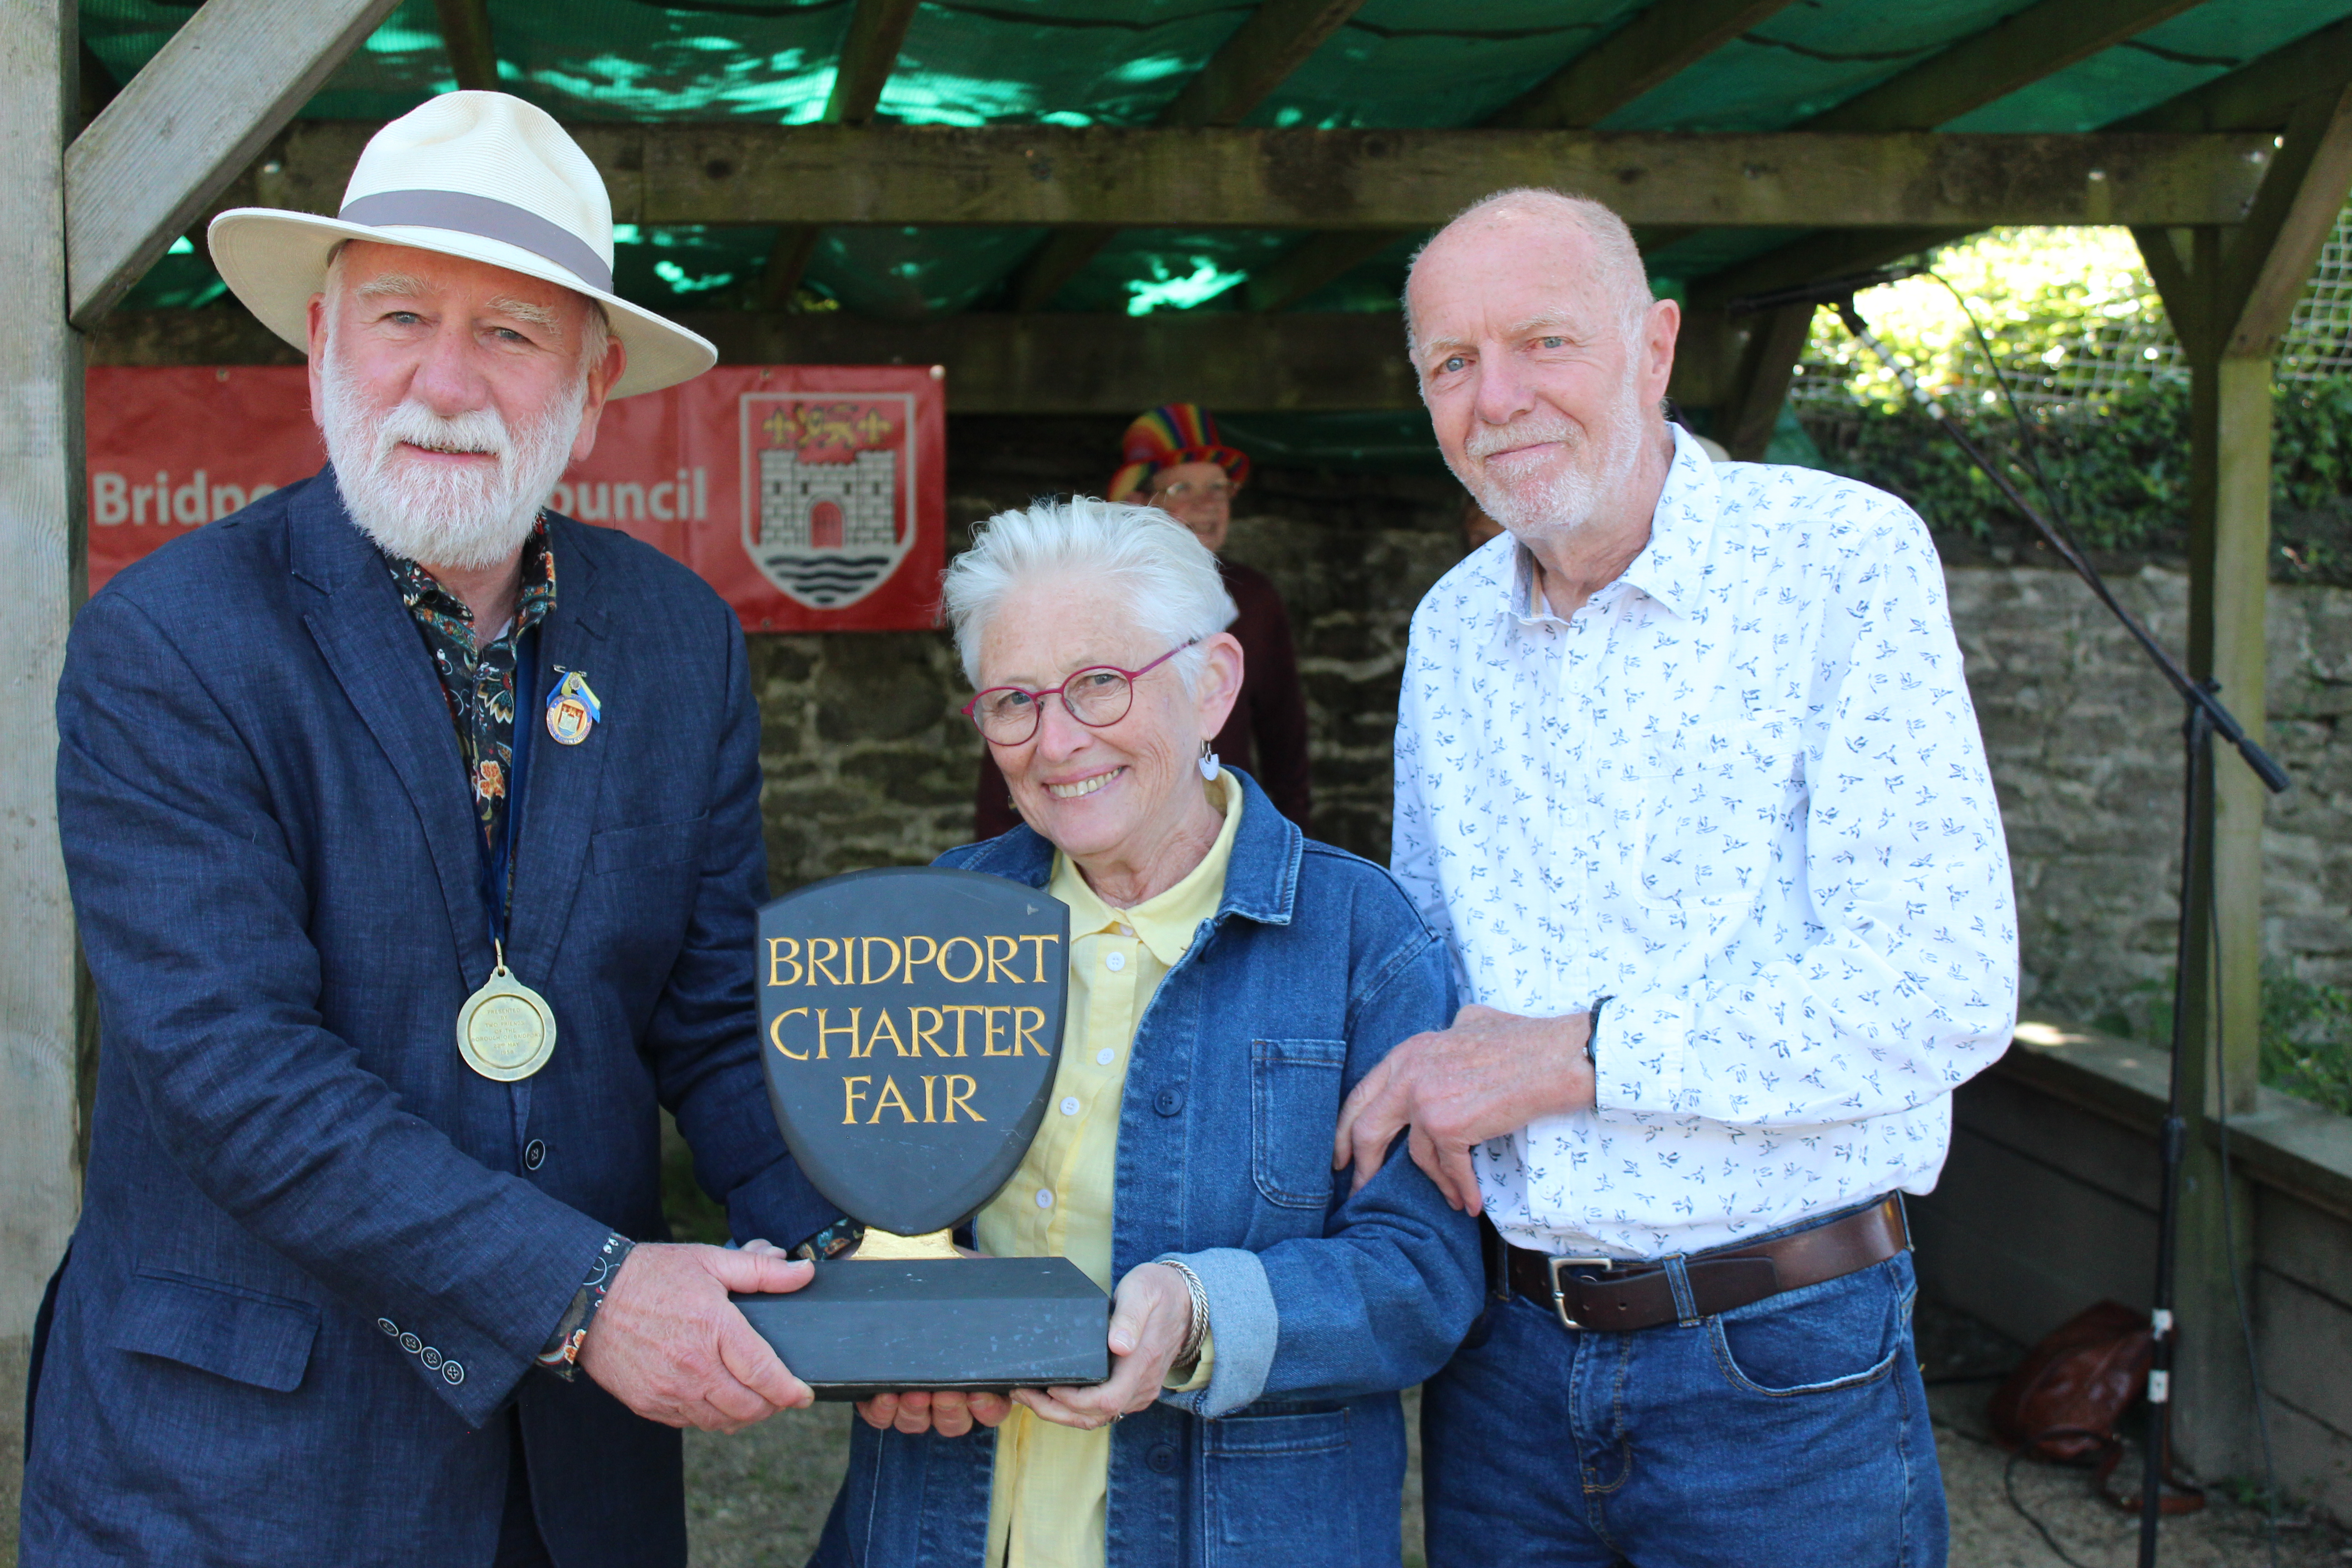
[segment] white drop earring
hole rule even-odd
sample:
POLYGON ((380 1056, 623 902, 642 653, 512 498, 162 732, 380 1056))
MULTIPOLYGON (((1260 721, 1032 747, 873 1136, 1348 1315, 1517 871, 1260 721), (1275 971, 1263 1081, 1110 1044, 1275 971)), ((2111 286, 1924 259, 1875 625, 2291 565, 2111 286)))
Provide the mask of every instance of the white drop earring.
POLYGON ((1220 771, 1219 756, 1213 749, 1213 742, 1205 740, 1201 742, 1201 750, 1197 763, 1202 778, 1206 782, 1213 782, 1218 777, 1220 771))

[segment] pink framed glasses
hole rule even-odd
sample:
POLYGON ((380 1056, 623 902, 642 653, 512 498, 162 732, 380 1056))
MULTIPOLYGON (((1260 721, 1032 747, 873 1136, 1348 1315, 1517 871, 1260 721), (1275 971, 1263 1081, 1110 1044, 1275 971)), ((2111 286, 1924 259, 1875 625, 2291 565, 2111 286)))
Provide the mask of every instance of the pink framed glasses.
POLYGON ((1024 744, 1035 733, 1046 697, 1058 695, 1070 717, 1089 728, 1105 728, 1121 721, 1132 709, 1134 682, 1201 640, 1193 637, 1135 671, 1107 666, 1093 666, 1075 672, 1057 688, 1034 690, 1008 686, 983 689, 961 709, 990 743, 1003 745, 1024 744))

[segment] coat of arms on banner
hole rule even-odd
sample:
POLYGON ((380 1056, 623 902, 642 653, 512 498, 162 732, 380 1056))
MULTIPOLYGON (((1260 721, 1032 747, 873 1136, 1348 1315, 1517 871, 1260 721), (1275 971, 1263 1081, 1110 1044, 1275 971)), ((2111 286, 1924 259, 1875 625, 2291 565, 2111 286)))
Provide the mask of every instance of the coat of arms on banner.
POLYGON ((817 610, 835 610, 860 601, 889 579, 916 540, 915 398, 908 394, 762 393, 740 395, 743 546, 748 555, 773 587, 795 602, 817 610))

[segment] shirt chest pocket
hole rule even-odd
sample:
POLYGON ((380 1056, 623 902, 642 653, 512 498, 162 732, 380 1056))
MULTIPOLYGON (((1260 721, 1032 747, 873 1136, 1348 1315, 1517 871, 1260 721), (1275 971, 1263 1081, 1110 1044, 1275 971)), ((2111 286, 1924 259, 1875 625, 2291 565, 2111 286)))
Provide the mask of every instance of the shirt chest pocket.
POLYGON ((1723 724, 1693 727, 1670 737, 1643 742, 1632 762, 1627 815, 1635 855, 1637 896, 1649 903, 1681 906, 1744 903, 1753 900, 1772 874, 1784 824, 1800 801, 1803 788, 1797 724, 1788 716, 1763 715, 1723 724))
POLYGON ((1260 1039, 1252 1041, 1253 1172, 1256 1188, 1268 1202, 1285 1207, 1320 1210, 1328 1206, 1332 1194, 1331 1152, 1348 1045, 1343 1039, 1260 1039))

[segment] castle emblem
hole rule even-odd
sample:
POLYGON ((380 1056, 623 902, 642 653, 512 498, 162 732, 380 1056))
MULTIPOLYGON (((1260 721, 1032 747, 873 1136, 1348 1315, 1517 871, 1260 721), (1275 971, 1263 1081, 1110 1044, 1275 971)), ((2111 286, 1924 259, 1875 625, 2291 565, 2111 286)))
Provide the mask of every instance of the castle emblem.
POLYGON ((740 397, 743 460, 743 548, 766 578, 789 598, 817 610, 840 609, 863 598, 889 578, 915 540, 914 400, 909 395, 843 395, 808 393, 750 393, 740 397))

